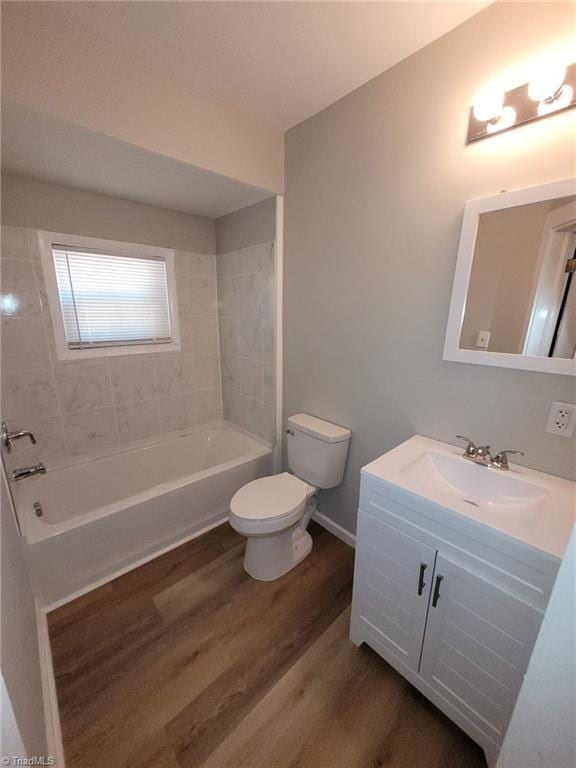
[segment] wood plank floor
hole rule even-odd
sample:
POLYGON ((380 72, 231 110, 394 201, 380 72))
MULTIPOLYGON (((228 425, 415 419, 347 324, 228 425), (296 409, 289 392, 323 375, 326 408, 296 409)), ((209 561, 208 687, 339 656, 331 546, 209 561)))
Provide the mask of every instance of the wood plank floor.
POLYGON ((242 567, 244 541, 225 525, 50 613, 49 624, 67 768, 146 768, 454 768, 477 768, 485 765, 481 750, 367 646, 358 649, 347 639, 354 551, 319 527, 313 526, 314 550, 293 572, 270 584, 249 579, 242 567))

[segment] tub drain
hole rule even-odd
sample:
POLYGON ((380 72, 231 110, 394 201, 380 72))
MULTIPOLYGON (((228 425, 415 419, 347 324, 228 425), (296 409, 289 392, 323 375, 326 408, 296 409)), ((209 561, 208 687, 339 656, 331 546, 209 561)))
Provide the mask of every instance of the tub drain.
POLYGON ((42 517, 43 513, 43 509, 42 506, 39 502, 35 502, 33 505, 34 512, 37 517, 42 517))

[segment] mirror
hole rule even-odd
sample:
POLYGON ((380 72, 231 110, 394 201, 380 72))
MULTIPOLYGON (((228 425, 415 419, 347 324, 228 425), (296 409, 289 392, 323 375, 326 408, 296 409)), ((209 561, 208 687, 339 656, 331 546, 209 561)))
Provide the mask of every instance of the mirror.
POLYGON ((443 359, 465 362, 576 375, 576 179, 564 181, 469 202, 465 210, 443 359))

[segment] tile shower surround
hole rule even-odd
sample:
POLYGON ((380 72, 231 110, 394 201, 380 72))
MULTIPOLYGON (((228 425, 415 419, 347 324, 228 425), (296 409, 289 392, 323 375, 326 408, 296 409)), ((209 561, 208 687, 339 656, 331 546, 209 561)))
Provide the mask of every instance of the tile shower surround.
POLYGON ((35 447, 23 439, 15 445, 10 460, 20 465, 41 460, 49 465, 59 460, 110 448, 222 418, 215 256, 175 251, 182 351, 77 361, 57 361, 43 277, 36 247, 34 231, 12 227, 2 227, 2 293, 16 293, 21 303, 16 315, 2 317, 2 414, 12 430, 31 429, 39 441, 35 447))
POLYGON ((217 259, 219 322, 224 418, 269 441, 273 442, 275 419, 274 407, 275 391, 275 254, 274 243, 266 243, 219 255, 217 259))

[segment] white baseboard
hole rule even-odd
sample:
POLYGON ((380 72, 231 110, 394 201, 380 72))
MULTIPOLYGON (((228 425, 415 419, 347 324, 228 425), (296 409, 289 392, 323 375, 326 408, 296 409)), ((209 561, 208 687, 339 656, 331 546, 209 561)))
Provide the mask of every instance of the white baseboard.
POLYGON ((36 601, 36 618, 40 664, 44 717, 47 741, 48 755, 55 759, 55 768, 65 768, 64 753, 57 697, 46 611, 36 601))
POLYGON ((335 536, 350 546, 355 548, 356 536, 351 533, 325 515, 320 512, 316 512, 312 519, 335 536))

